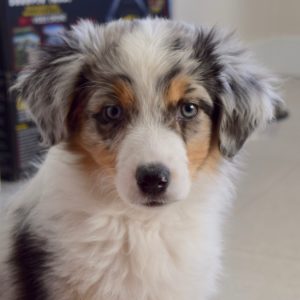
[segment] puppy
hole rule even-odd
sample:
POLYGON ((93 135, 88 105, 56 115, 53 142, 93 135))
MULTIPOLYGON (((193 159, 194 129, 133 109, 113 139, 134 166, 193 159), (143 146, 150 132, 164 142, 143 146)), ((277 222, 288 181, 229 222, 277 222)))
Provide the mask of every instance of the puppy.
POLYGON ((247 138, 258 126, 262 126, 272 119, 275 107, 280 103, 272 78, 254 63, 249 55, 231 35, 215 29, 200 28, 182 23, 158 19, 135 21, 117 21, 102 26, 83 20, 65 34, 61 45, 41 49, 29 66, 22 72, 15 87, 26 101, 41 132, 45 143, 52 146, 40 170, 18 197, 4 212, 1 218, 0 300, 78 300, 167 300, 210 299, 216 290, 216 282, 220 269, 222 223, 233 192, 232 181, 236 168, 238 153, 247 138))

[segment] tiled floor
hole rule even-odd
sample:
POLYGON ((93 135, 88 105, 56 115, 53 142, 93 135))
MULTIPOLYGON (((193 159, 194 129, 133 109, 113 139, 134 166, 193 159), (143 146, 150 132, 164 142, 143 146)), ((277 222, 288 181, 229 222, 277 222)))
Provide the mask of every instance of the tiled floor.
MULTIPOLYGON (((300 133, 300 80, 290 80, 284 85, 285 97, 291 112, 291 116, 288 120, 270 128, 264 133, 248 143, 248 162, 245 166, 243 175, 239 185, 237 198, 232 212, 227 223, 225 239, 226 243, 224 277, 221 282, 221 290, 217 300, 300 300, 300 133)), ((1 195, 12 193, 16 187, 5 185, 1 195)))

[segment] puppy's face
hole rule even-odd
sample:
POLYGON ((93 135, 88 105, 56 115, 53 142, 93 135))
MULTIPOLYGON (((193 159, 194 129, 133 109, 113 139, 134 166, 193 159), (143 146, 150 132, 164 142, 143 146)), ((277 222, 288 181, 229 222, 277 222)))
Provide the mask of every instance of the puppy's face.
POLYGON ((159 206, 185 199, 188 195, 191 185, 199 172, 213 172, 222 157, 231 159, 238 151, 254 128, 272 118, 273 107, 278 101, 268 76, 250 63, 246 54, 229 35, 163 20, 146 20, 131 22, 116 22, 102 27, 83 21, 65 36, 65 44, 57 48, 45 49, 36 60, 22 74, 17 85, 28 102, 46 141, 54 144, 65 141, 69 150, 80 154, 82 167, 90 171, 100 170, 104 174, 113 176, 115 188, 122 200, 130 204, 149 206, 159 206))
POLYGON ((184 199, 188 193, 192 179, 208 158, 212 140, 213 112, 213 101, 204 87, 197 83, 195 79, 179 69, 172 69, 172 63, 165 74, 163 69, 150 71, 142 64, 137 74, 144 74, 145 78, 141 78, 128 71, 124 74, 113 74, 111 78, 102 79, 99 86, 95 78, 95 87, 88 88, 91 95, 86 98, 86 107, 79 114, 75 124, 80 124, 71 136, 70 143, 79 146, 90 158, 90 168, 99 168, 115 175, 117 189, 121 198, 132 203, 152 206, 156 206, 184 199))

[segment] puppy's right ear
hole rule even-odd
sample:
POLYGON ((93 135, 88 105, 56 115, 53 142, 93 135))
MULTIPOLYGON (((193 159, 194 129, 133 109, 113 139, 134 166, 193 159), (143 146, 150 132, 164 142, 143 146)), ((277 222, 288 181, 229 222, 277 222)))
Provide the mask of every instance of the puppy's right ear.
POLYGON ((29 65, 21 72, 13 89, 15 89, 26 103, 42 135, 43 141, 46 145, 54 145, 64 140, 68 137, 67 118, 72 99, 71 98, 82 69, 85 63, 85 59, 88 45, 92 36, 96 35, 95 31, 98 26, 88 21, 81 21, 78 25, 74 26, 71 31, 66 32, 62 37, 62 45, 45 47, 34 53, 33 58, 29 65))
POLYGON ((71 100, 70 98, 81 69, 83 65, 83 57, 66 37, 62 45, 56 46, 52 46, 38 50, 38 52, 34 53, 34 57, 31 62, 21 73, 14 88, 16 89, 29 108, 33 118, 41 132, 44 144, 51 146, 58 143, 66 138, 68 134, 67 132, 66 119, 71 100))

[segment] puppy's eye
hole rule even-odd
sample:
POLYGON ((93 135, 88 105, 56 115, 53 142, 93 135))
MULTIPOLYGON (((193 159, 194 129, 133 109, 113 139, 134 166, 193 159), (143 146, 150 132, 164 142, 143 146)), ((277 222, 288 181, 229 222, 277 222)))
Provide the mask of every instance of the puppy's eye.
POLYGON ((180 116, 185 119, 191 119, 195 117, 198 113, 199 108, 197 107, 199 106, 193 103, 182 103, 181 105, 180 103, 179 110, 180 116))
POLYGON ((117 120, 121 119, 121 118, 123 114, 123 110, 121 106, 117 105, 111 105, 103 108, 105 117, 109 120, 117 120))
POLYGON ((100 112, 101 113, 96 114, 95 116, 98 122, 103 123, 101 124, 106 124, 111 122, 115 122, 121 120, 123 117, 123 108, 119 105, 112 105, 114 104, 110 105, 104 106, 100 112))

